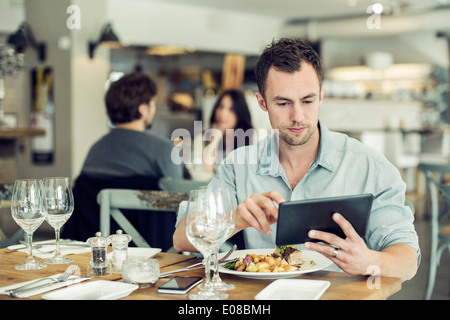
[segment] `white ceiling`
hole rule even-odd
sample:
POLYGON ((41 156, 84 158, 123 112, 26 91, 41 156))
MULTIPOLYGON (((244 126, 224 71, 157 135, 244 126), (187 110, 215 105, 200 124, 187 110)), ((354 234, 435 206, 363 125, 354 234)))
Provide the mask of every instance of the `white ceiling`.
POLYGON ((362 16, 367 15, 367 8, 377 2, 381 3, 384 7, 386 13, 393 14, 401 14, 427 10, 437 7, 450 5, 450 0, 350 0, 165 0, 165 2, 178 3, 186 5, 190 5, 250 13, 277 17, 287 21, 292 20, 301 20, 325 18, 356 16, 362 16))

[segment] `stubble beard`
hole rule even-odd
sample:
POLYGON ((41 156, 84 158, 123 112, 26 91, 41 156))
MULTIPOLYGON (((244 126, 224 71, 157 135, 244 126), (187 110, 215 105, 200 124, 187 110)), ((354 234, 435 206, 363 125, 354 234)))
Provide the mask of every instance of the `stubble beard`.
MULTIPOLYGON (((287 144, 291 146, 298 146, 306 144, 311 138, 315 131, 315 127, 314 129, 311 125, 301 125, 305 127, 305 129, 303 133, 299 134, 295 134, 289 131, 287 127, 283 128, 279 131, 280 133, 280 138, 287 144)), ((295 124, 291 125, 294 126, 298 126, 295 124)))

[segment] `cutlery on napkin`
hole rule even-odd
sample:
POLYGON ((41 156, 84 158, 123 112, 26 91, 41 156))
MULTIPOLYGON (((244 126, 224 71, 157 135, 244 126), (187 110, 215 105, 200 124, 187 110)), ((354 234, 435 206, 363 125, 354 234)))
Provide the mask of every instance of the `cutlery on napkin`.
MULTIPOLYGON (((84 242, 78 241, 64 240, 60 240, 60 250, 62 255, 74 254, 78 254, 90 252, 90 247, 84 242)), ((33 245, 33 256, 44 259, 49 258, 53 256, 55 251, 56 245, 54 240, 46 240, 48 241, 34 242, 33 245)), ((21 244, 16 245, 8 246, 8 249, 5 253, 18 251, 27 253, 28 247, 21 244)))
MULTIPOLYGON (((76 284, 86 280, 91 279, 91 277, 87 276, 72 276, 65 282, 60 282, 44 284, 40 284, 20 291, 14 296, 20 298, 26 298, 35 295, 63 287, 76 284)), ((8 290, 14 289, 35 281, 38 279, 28 281, 7 286, 0 288, 0 294, 9 295, 8 290)), ((51 277, 56 279, 60 274, 58 274, 51 277)))

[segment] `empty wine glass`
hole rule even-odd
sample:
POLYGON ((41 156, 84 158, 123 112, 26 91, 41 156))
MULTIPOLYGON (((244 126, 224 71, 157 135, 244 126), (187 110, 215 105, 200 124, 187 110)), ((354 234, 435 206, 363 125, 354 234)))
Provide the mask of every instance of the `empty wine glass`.
POLYGON ((33 257, 32 248, 32 237, 34 232, 42 223, 46 217, 47 213, 43 206, 45 197, 42 186, 42 181, 35 179, 18 179, 15 182, 11 199, 11 207, 12 217, 21 228, 27 233, 28 239, 28 256, 27 261, 23 264, 15 266, 15 269, 22 270, 35 270, 45 268, 46 264, 36 262, 33 257))
POLYGON ((235 227, 235 223, 236 203, 233 198, 233 194, 230 188, 218 188, 214 192, 217 194, 216 199, 217 203, 225 208, 226 214, 224 217, 224 222, 223 222, 226 226, 223 236, 223 238, 219 245, 215 249, 213 254, 214 262, 214 274, 212 279, 212 283, 215 290, 225 291, 234 289, 236 287, 231 283, 223 282, 220 276, 218 268, 219 268, 218 255, 220 247, 231 235, 235 227))
POLYGON ((55 229, 56 249, 53 257, 45 260, 44 263, 53 264, 64 264, 72 262, 74 261, 61 255, 59 242, 60 238, 60 231, 62 227, 70 217, 74 208, 74 201, 72 191, 69 183, 69 179, 65 177, 51 177, 43 179, 43 188, 45 196, 44 208, 47 210, 47 214, 46 221, 55 229))
POLYGON ((214 192, 209 188, 191 191, 189 198, 186 219, 185 217, 186 229, 186 236, 193 246, 203 254, 205 267, 205 282, 201 291, 197 293, 190 294, 188 298, 196 300, 201 300, 224 299, 228 297, 228 294, 215 290, 210 280, 210 258, 215 249, 223 240, 223 235, 227 226, 223 222, 225 216, 225 212, 224 208, 217 205, 214 192))

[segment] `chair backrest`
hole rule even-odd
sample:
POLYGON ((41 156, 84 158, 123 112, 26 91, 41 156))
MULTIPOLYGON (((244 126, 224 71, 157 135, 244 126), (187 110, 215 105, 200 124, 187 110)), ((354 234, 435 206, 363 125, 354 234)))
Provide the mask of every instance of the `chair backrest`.
POLYGON ((98 196, 97 201, 100 205, 100 230, 103 235, 109 235, 110 228, 111 216, 114 219, 123 231, 131 236, 134 243, 140 247, 151 247, 150 245, 137 229, 133 225, 122 212, 121 210, 126 209, 141 210, 140 215, 144 214, 144 210, 149 214, 154 214, 153 225, 148 230, 151 234, 146 236, 156 236, 153 242, 162 241, 161 236, 163 232, 165 236, 170 236, 169 242, 159 246, 166 250, 171 247, 171 239, 173 234, 175 222, 170 222, 167 226, 167 221, 175 217, 174 214, 177 210, 180 202, 188 199, 188 194, 181 192, 154 191, 150 190, 116 189, 102 189, 98 196), (154 211, 166 211, 166 213, 158 213, 154 211), (160 220, 156 221, 157 217, 160 220))
POLYGON ((184 179, 176 179, 168 177, 164 177, 159 180, 158 185, 161 190, 165 191, 188 192, 194 189, 197 189, 202 186, 206 186, 209 182, 184 179))
POLYGON ((446 174, 450 174, 450 163, 445 164, 433 163, 419 163, 419 168, 425 175, 427 183, 427 187, 430 195, 431 208, 431 212, 432 232, 437 232, 438 224, 442 216, 439 212, 439 201, 438 197, 439 193, 439 190, 443 184, 443 179, 446 174))
MULTIPOLYGON (((150 177, 137 176, 133 177, 125 177, 103 178, 81 174, 75 181, 73 189, 74 201, 75 205, 73 214, 63 227, 61 237, 69 239, 84 241, 91 237, 95 236, 96 232, 100 231, 100 207, 97 201, 97 196, 100 191, 107 188, 114 189, 124 188, 128 189, 151 190, 158 190, 158 179, 150 177)), ((107 233, 115 233, 119 226, 114 221, 111 225, 111 230, 107 233)), ((132 220, 137 220, 141 219, 136 212, 130 212, 130 215, 135 215, 132 220)), ((141 220, 140 224, 145 224, 141 220)))
POLYGON ((420 163, 419 165, 419 169, 423 171, 428 179, 428 177, 429 177, 436 181, 437 181, 436 178, 433 178, 433 174, 437 174, 441 177, 446 174, 450 173, 450 163, 420 163))
POLYGON ((441 185, 441 186, 439 191, 443 199, 447 202, 448 206, 450 206, 450 183, 448 184, 441 185))

